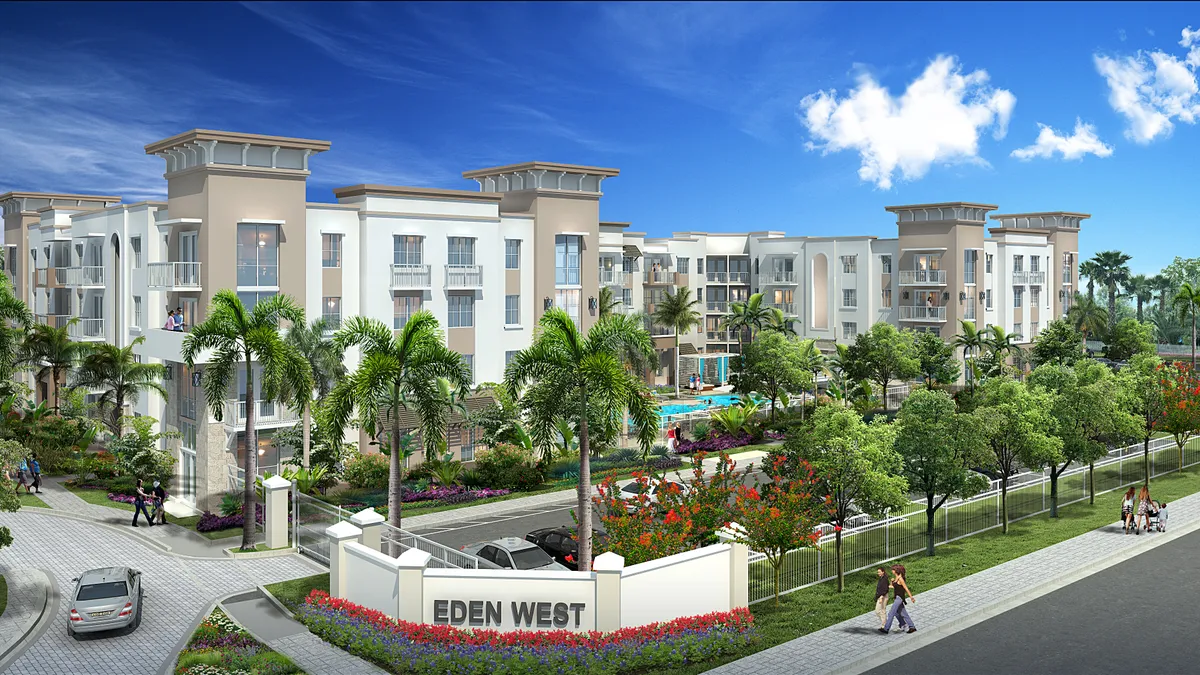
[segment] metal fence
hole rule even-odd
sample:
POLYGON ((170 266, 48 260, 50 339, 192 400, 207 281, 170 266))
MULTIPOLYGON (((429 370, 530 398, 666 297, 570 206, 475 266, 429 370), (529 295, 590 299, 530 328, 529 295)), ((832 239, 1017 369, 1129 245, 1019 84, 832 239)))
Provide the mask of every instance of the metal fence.
MULTIPOLYGON (((844 572, 848 574, 926 550, 926 519, 923 501, 914 501, 905 514, 878 520, 863 516, 850 520, 842 531, 844 572)), ((998 479, 984 492, 968 499, 949 500, 936 513, 934 523, 935 546, 1001 527, 1001 493, 998 479)), ((785 594, 836 578, 836 552, 832 527, 823 524, 819 549, 805 548, 792 551, 785 556, 781 571, 780 593, 785 594)), ((1007 500, 1010 523, 1050 511, 1049 472, 1027 472, 1009 477, 1007 500)), ((1107 458, 1095 463, 1095 492, 1099 494, 1123 488, 1144 479, 1143 446, 1139 444, 1111 450, 1107 458)), ((774 570, 764 554, 751 551, 749 557, 749 596, 751 604, 773 598, 775 586, 774 570)), ((1088 499, 1088 466, 1069 468, 1058 480, 1058 507, 1088 499)), ((1173 438, 1159 438, 1150 442, 1150 476, 1155 477, 1179 470, 1180 458, 1173 438)), ((1200 464, 1200 438, 1184 447, 1184 467, 1200 464)))

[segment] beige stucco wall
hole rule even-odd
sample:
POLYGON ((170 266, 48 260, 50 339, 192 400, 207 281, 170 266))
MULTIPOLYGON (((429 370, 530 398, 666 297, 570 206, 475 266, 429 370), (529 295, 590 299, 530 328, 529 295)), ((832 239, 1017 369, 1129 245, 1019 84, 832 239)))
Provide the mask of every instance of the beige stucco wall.
MULTIPOLYGON (((555 235, 568 232, 582 232, 580 279, 582 285, 580 306, 581 330, 586 332, 597 318, 597 313, 588 309, 588 299, 599 295, 599 194, 552 193, 538 190, 530 202, 530 209, 535 216, 533 260, 538 261, 534 274, 535 321, 544 313, 542 299, 555 297, 555 235)), ((505 201, 509 200, 510 193, 505 195, 505 201)))

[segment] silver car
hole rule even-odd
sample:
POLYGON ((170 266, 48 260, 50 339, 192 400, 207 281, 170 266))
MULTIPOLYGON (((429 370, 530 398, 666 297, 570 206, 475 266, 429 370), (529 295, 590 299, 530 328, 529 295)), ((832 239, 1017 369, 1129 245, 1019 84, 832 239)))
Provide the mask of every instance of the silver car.
POLYGON ((140 571, 124 567, 109 567, 91 570, 74 579, 75 586, 69 597, 69 606, 67 630, 69 637, 79 633, 89 633, 122 629, 134 629, 140 624, 143 592, 140 571))
POLYGON ((627 512, 634 513, 639 507, 638 496, 644 492, 647 497, 647 505, 651 507, 658 507, 658 493, 671 485, 676 486, 684 496, 691 491, 691 487, 684 483, 670 480, 654 479, 644 484, 634 480, 624 485, 620 490, 617 497, 624 505, 627 512))
POLYGON ((491 569, 535 570, 567 570, 568 568, 558 563, 547 553, 534 543, 515 537, 509 537, 490 541, 477 543, 462 547, 462 551, 478 558, 480 568, 491 569))

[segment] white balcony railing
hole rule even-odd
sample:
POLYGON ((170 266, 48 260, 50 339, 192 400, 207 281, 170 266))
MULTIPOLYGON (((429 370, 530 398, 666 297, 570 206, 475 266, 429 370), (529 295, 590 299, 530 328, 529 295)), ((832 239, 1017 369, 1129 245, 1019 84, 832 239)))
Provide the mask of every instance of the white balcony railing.
POLYGON ((104 320, 101 318, 82 318, 70 325, 68 331, 69 336, 74 340, 79 341, 96 341, 105 339, 104 328, 104 320))
POLYGON ((67 268, 61 267, 56 268, 52 268, 54 271, 54 279, 56 284, 60 286, 65 286, 67 282, 67 268))
POLYGON ((402 288, 409 289, 415 288, 422 289, 431 287, 431 266, 427 264, 419 264, 415 265, 391 265, 391 288, 396 289, 402 288))
POLYGON ((901 305, 899 308, 899 320, 904 321, 915 321, 946 322, 946 307, 935 307, 901 305))
POLYGON ((727 283, 727 274, 724 272, 707 272, 707 281, 711 283, 727 283))
POLYGON ((201 262, 158 262, 147 264, 147 286, 156 289, 201 289, 201 262))
POLYGON ((622 270, 601 270, 600 275, 599 284, 606 286, 623 286, 628 276, 626 272, 622 270))
POLYGON ((767 307, 778 309, 783 312, 784 315, 789 316, 797 316, 796 311, 795 303, 783 302, 778 303, 766 303, 767 307))
POLYGON ((750 281, 750 272, 730 272, 728 275, 729 283, 734 284, 748 284, 750 281))
MULTIPOLYGON (((283 426, 295 423, 300 419, 300 415, 283 404, 274 401, 264 400, 256 400, 254 424, 256 428, 267 426, 283 426)), ((226 427, 244 427, 246 422, 247 410, 246 400, 231 400, 226 402, 223 420, 226 427)))
POLYGON ((1013 271, 1013 285, 1043 285, 1045 282, 1045 272, 1039 271, 1013 271))
POLYGON ((72 287, 104 287, 104 279, 105 281, 104 268, 101 266, 74 266, 65 269, 65 285, 72 287))
POLYGON ((68 321, 72 318, 70 315, 44 314, 39 314, 34 317, 38 323, 49 326, 53 328, 61 328, 66 325, 68 321))
POLYGON ((709 301, 707 304, 707 311, 711 313, 717 312, 724 313, 728 311, 728 302, 724 301, 709 301))
POLYGON ((644 280, 646 284, 667 284, 674 285, 676 277, 674 272, 669 270, 646 270, 644 280))
POLYGON ((901 270, 899 278, 900 285, 946 285, 946 274, 945 270, 901 270))
POLYGON ((796 275, 794 271, 770 270, 760 274, 760 283, 766 285, 793 285, 798 283, 796 275))
POLYGON ((445 284, 446 288, 457 289, 475 289, 482 288, 483 283, 482 266, 478 265, 445 265, 446 280, 445 284))
POLYGON ((713 342, 729 342, 731 339, 731 333, 726 331, 706 331, 706 340, 713 342))

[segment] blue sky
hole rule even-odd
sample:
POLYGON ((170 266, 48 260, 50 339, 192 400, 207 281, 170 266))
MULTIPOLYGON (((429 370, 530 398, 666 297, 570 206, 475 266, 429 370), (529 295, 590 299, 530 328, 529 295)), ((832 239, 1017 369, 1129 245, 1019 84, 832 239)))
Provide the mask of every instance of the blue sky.
POLYGON ((1200 255, 1191 245, 1200 141, 1200 14, 1193 3, 1034 4, 506 4, 8 4, 0 35, 0 188, 116 193, 130 201, 163 195, 162 161, 142 155, 143 144, 195 127, 318 138, 333 141, 332 151, 313 160, 309 199, 331 202, 331 187, 367 182, 472 189, 460 172, 498 164, 536 160, 618 167, 622 175, 605 183, 602 218, 627 221, 655 237, 682 230, 737 231, 775 229, 798 235, 867 234, 895 236, 889 204, 965 200, 999 204, 1002 211, 1072 210, 1092 213, 1081 237, 1082 254, 1115 247, 1134 255, 1133 270, 1152 273, 1176 256, 1200 255))

